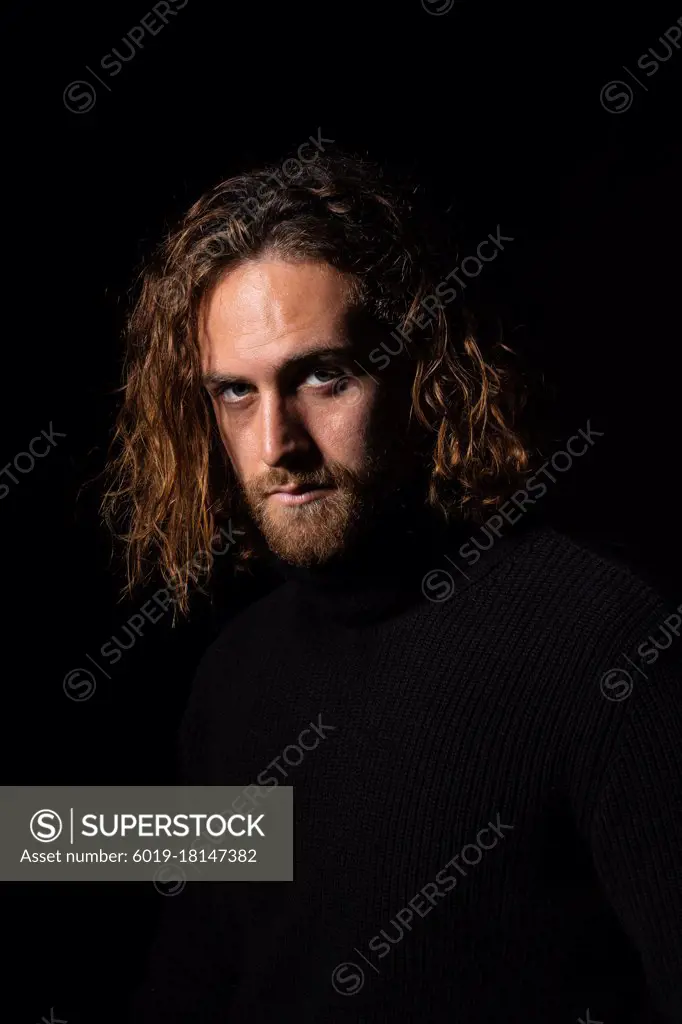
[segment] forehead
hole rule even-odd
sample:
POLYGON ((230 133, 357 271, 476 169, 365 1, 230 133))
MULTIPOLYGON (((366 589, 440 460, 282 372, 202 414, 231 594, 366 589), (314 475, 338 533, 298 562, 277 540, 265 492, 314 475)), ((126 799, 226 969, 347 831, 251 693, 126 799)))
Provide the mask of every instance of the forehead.
POLYGON ((276 260, 259 260, 243 264, 229 271, 215 287, 205 302, 200 342, 205 368, 212 369, 228 360, 280 360, 315 341, 330 343, 343 334, 346 316, 352 302, 353 290, 350 278, 326 264, 316 262, 292 263, 276 260))

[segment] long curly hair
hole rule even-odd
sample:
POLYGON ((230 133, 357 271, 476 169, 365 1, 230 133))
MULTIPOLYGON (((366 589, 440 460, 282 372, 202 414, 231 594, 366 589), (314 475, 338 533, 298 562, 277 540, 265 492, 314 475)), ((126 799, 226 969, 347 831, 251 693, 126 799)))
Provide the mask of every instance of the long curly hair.
MULTIPOLYGON (((486 353, 474 316, 461 302, 432 300, 444 279, 444 254, 419 210, 415 189, 388 180, 379 166, 363 158, 327 149, 307 161, 293 160, 225 180, 195 202, 141 273, 139 292, 128 322, 122 403, 107 464, 108 485, 101 504, 105 519, 125 544, 128 591, 147 579, 154 565, 174 591, 178 609, 187 614, 190 587, 211 570, 216 534, 240 509, 239 490, 219 437, 213 411, 202 384, 198 339, 202 302, 229 268, 267 254, 284 260, 320 260, 351 276, 362 310, 380 330, 402 332, 412 364, 412 415, 429 438, 430 466, 427 501, 447 518, 453 514, 476 520, 501 502, 527 470, 528 452, 515 425, 525 394, 507 358, 511 351, 497 336, 486 353), (285 175, 286 164, 298 166, 285 175), (432 314, 423 325, 425 308, 432 314)), ((255 555, 255 546, 241 541, 234 546, 241 564, 255 555)))

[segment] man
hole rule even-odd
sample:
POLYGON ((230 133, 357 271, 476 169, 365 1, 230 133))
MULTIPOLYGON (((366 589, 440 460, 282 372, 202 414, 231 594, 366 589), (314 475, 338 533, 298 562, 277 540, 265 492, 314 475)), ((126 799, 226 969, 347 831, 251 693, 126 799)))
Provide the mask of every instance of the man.
MULTIPOLYGON (((184 781, 191 784, 243 784, 255 810, 278 783, 295 787, 295 882, 191 884, 168 904, 147 977, 135 998, 134 1021, 302 1021, 633 1022, 682 1021, 682 722, 679 656, 671 646, 641 678, 631 666, 637 647, 665 621, 676 639, 681 621, 635 576, 550 530, 530 525, 533 507, 557 478, 547 462, 531 476, 528 455, 517 429, 518 390, 494 349, 489 354, 453 283, 416 218, 412 194, 392 185, 369 163, 326 151, 284 178, 268 169, 227 181, 195 203, 147 273, 131 323, 129 368, 109 512, 127 511, 131 579, 154 557, 186 608, 192 553, 209 550, 218 526, 230 520, 244 531, 236 541, 242 565, 263 558, 278 568, 284 582, 233 618, 201 661, 179 737, 184 781)), ((588 422, 551 461, 553 466, 591 450, 601 436, 588 422)), ((479 260, 499 259, 505 239, 498 227, 479 260)))

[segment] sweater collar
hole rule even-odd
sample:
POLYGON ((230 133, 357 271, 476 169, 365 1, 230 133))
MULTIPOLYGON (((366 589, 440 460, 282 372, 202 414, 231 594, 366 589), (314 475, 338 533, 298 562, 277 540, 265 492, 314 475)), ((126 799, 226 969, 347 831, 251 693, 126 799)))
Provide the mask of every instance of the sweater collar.
POLYGON ((347 555, 315 568, 293 566, 270 554, 270 563, 280 577, 295 584, 297 593, 308 609, 322 618, 350 625, 362 625, 390 617, 412 604, 428 602, 439 604, 458 596, 508 557, 538 529, 536 517, 530 513, 515 525, 506 524, 502 535, 487 525, 479 526, 460 520, 449 522, 422 501, 400 497, 394 503, 347 555))
POLYGON ((271 564, 284 579, 293 582, 303 602, 324 618, 342 622, 348 625, 359 625, 383 619, 418 601, 425 600, 425 576, 443 561, 443 552, 453 546, 453 531, 435 511, 407 500, 397 502, 356 544, 350 552, 321 566, 311 567, 294 566, 271 555, 271 564))

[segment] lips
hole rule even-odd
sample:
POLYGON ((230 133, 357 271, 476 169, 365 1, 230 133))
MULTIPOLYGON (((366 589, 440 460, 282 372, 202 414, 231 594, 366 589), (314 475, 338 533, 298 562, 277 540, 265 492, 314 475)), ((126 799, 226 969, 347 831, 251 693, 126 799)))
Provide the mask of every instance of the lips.
POLYGON ((305 486, 299 485, 295 487, 282 488, 271 492, 267 496, 280 503, 287 505, 294 505, 303 504, 322 499, 328 495, 333 488, 327 486, 311 485, 305 486))

